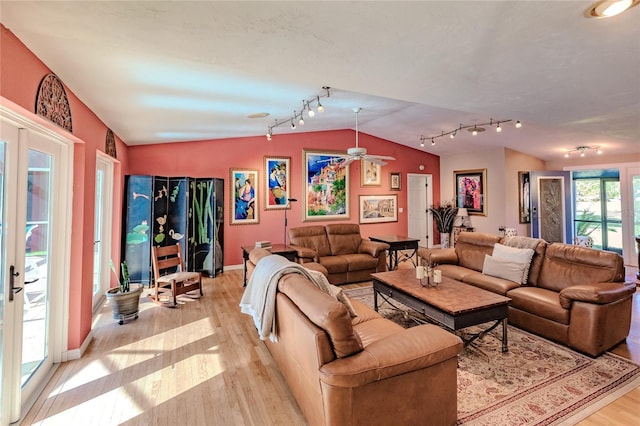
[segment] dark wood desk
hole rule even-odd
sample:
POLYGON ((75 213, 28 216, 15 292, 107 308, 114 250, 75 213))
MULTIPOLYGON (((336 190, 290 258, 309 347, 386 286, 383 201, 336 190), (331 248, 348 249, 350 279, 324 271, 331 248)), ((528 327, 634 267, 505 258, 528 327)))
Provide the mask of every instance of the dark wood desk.
MULTIPOLYGON (((269 251, 273 254, 281 255, 291 261, 295 261, 297 252, 291 247, 287 245, 281 244, 273 244, 269 251)), ((247 262, 249 259, 249 254, 255 247, 255 245, 249 245, 247 246, 242 246, 243 254, 244 265, 243 276, 243 286, 246 286, 247 282, 247 262)))
POLYGON ((412 258, 416 255, 420 239, 417 239, 404 236, 394 235, 385 235, 383 236, 373 236, 368 238, 372 241, 378 242, 387 243, 390 247, 388 251, 388 267, 390 271, 396 270, 400 261, 410 261, 415 264, 412 258), (404 250, 412 250, 411 254, 402 253, 400 258, 398 252, 403 251, 404 250))

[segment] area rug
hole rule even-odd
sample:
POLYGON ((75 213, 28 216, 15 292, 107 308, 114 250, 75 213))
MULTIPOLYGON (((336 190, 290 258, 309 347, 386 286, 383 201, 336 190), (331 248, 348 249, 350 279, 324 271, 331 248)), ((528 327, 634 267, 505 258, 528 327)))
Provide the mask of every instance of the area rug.
MULTIPOLYGON (((594 359, 509 325, 508 336, 509 350, 506 354, 501 352, 501 327, 468 345, 458 357, 458 425, 570 425, 578 422, 636 387, 640 386, 640 366, 613 354, 606 353, 594 359)), ((393 301, 402 311, 393 309, 379 298, 380 310, 382 315, 407 327, 416 325, 405 312, 412 312, 408 307, 393 301)), ((345 291, 346 295, 373 307, 373 291, 370 286, 345 291)))

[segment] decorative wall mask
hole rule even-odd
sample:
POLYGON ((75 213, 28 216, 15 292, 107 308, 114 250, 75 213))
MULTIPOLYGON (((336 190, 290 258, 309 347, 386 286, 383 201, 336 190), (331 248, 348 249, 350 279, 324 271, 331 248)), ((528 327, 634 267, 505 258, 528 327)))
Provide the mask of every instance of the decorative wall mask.
POLYGON ((41 80, 38 90, 36 100, 35 113, 45 118, 72 133, 72 120, 69 102, 63 84, 55 74, 50 73, 41 80))
POLYGON ((107 130, 105 145, 105 153, 113 157, 113 158, 117 158, 116 146, 114 134, 111 129, 107 130))

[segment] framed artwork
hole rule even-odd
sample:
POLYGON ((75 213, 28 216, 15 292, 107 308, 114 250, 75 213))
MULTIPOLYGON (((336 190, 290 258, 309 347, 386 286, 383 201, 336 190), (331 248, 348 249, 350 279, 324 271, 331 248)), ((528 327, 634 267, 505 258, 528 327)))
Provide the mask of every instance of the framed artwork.
POLYGON ((341 166, 346 154, 341 153, 321 151, 303 150, 303 163, 304 221, 321 220, 342 220, 350 218, 349 197, 349 168, 341 166))
POLYGON ((258 186, 258 170, 232 168, 230 171, 230 225, 255 224, 259 223, 259 195, 256 189, 258 186))
POLYGON ((486 169, 477 169, 475 170, 468 170, 454 171, 454 183, 456 207, 461 208, 466 208, 469 215, 476 215, 487 216, 487 206, 486 169))
POLYGON ((401 190, 401 173, 399 172, 391 172, 390 175, 390 190, 401 190))
POLYGON ((519 188, 518 192, 519 196, 519 223, 530 223, 530 177, 529 172, 519 171, 518 174, 518 182, 519 188))
POLYGON ((361 159, 361 186, 381 186, 381 165, 375 163, 365 159, 361 159))
POLYGON ((397 209, 397 195, 360 195, 359 198, 359 223, 398 222, 397 209))
POLYGON ((285 209, 287 205, 287 201, 290 197, 290 157, 272 157, 264 156, 265 190, 265 210, 276 209, 285 209))

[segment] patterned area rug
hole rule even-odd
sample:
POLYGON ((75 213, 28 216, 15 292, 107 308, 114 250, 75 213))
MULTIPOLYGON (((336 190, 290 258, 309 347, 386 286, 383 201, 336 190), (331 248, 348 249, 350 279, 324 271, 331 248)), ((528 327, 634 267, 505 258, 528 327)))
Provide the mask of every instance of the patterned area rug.
MULTIPOLYGON (((640 385, 640 367, 625 359, 609 353, 594 359, 509 325, 508 337, 509 353, 501 353, 501 326, 465 348, 458 358, 458 425, 565 425, 574 424, 631 390, 640 385)), ((417 324, 405 313, 413 311, 400 303, 393 301, 402 311, 394 310, 389 304, 380 302, 379 312, 384 316, 407 327, 417 324)), ((371 286, 344 291, 346 295, 373 307, 373 292, 371 286)))

